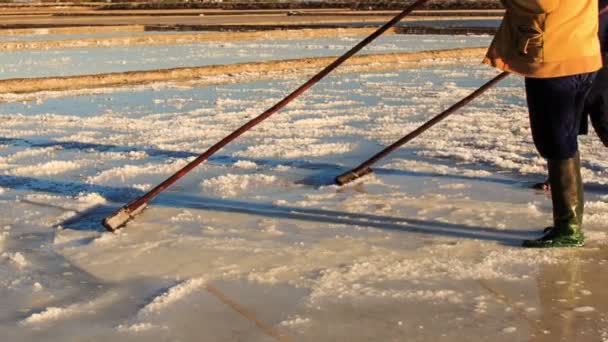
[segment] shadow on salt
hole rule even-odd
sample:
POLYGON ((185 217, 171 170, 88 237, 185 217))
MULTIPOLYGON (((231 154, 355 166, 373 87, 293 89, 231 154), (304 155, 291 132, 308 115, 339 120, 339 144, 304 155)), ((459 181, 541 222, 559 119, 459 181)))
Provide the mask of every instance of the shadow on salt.
MULTIPOLYGON (((473 239, 497 241, 507 245, 517 245, 521 239, 538 234, 538 230, 500 230, 492 228, 449 223, 389 216, 318 209, 293 207, 270 204, 211 198, 173 193, 167 193, 159 196, 152 204, 167 207, 175 207, 219 212, 245 214, 278 219, 296 220, 320 223, 325 223, 403 232, 473 239)), ((73 183, 63 183, 24 177, 0 176, 0 181, 4 186, 8 185, 14 187, 27 186, 30 190, 66 193, 66 187, 71 189, 70 193, 78 193, 84 191, 100 193, 113 203, 123 203, 143 194, 140 190, 129 188, 116 188, 97 185, 73 183)), ((64 229, 102 231, 101 220, 119 208, 114 205, 98 205, 80 213, 58 224, 64 229)), ((137 219, 146 220, 145 212, 137 219)))

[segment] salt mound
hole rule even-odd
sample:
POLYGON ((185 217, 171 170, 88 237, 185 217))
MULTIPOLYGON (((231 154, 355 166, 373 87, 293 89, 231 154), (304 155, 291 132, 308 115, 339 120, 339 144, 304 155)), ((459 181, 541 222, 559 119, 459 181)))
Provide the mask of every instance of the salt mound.
POLYGON ((108 202, 107 201, 104 197, 97 193, 86 193, 82 192, 84 193, 79 193, 76 198, 77 201, 83 204, 86 204, 92 206, 100 204, 104 204, 108 202))
POLYGON ((113 304, 118 297, 116 293, 107 293, 90 301, 81 302, 75 303, 65 307, 49 307, 41 312, 32 314, 20 322, 21 325, 26 325, 41 324, 74 317, 89 313, 94 313, 99 307, 113 304))
MULTIPOLYGON (((18 269, 22 269, 27 266, 29 265, 29 263, 27 259, 19 252, 15 252, 17 253, 3 253, 2 256, 14 264, 18 269)), ((1 241, 3 239, 0 239, 0 243, 1 241)))
POLYGON ((249 147, 244 151, 237 152, 235 155, 240 157, 259 158, 277 157, 278 158, 302 158, 319 157, 337 154, 343 154, 352 151, 357 145, 350 143, 317 143, 312 139, 282 139, 279 142, 270 144, 261 144, 249 147))
POLYGON ((137 324, 129 325, 120 325, 115 329, 119 332, 128 333, 134 333, 134 334, 142 332, 146 332, 155 329, 162 329, 166 330, 169 329, 165 326, 162 326, 154 325, 150 323, 135 323, 137 324))
POLYGON ((167 291, 161 295, 157 297, 150 303, 141 309, 139 313, 144 315, 158 312, 164 308, 196 291, 204 286, 205 282, 203 278, 195 278, 181 283, 171 288, 167 291))
POLYGON ((253 162, 249 161, 241 160, 237 162, 234 165, 235 168, 246 169, 253 169, 257 168, 257 164, 253 162))
POLYGON ((281 181, 278 177, 269 175, 244 175, 228 174, 225 175, 209 179, 202 182, 202 186, 205 191, 224 198, 229 197, 235 197, 246 192, 272 185, 281 185, 281 181))
POLYGON ((77 313, 76 307, 72 306, 66 308, 50 307, 46 309, 42 312, 33 314, 20 322, 24 325, 37 324, 45 322, 52 321, 63 318, 67 318, 76 315, 77 313))
POLYGON ((15 168, 10 171, 10 174, 20 176, 53 176, 78 169, 83 165, 70 161, 50 161, 52 162, 43 163, 35 165, 25 166, 15 168))

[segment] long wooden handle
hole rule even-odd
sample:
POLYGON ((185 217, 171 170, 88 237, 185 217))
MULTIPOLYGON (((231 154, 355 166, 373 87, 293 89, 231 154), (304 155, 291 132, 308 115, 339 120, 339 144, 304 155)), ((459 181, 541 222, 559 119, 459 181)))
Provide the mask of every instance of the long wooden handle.
POLYGON ((448 116, 460 109, 479 96, 509 75, 509 72, 503 72, 488 82, 460 101, 436 116, 399 140, 378 153, 355 168, 337 177, 335 181, 338 185, 343 185, 351 182, 363 176, 372 172, 370 168, 371 166, 391 153, 403 145, 412 140, 444 119, 448 116))
POLYGON ((214 145, 180 170, 144 195, 134 200, 113 214, 104 219, 103 224, 108 230, 113 231, 119 228, 144 209, 147 203, 184 176, 200 164, 205 161, 225 146, 252 128, 283 108, 310 88, 346 61, 412 12, 416 8, 429 0, 417 0, 394 18, 356 45, 286 97, 257 117, 251 120, 229 135, 214 145))

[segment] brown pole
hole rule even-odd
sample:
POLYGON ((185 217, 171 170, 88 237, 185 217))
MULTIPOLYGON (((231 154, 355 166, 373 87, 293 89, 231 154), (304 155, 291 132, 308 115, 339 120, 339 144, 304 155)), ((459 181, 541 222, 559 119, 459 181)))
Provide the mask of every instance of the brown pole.
POLYGON ((361 164, 357 167, 335 178, 336 185, 344 185, 372 172, 370 166, 382 159, 395 150, 418 136, 456 111, 460 109, 479 96, 509 75, 509 72, 503 72, 485 84, 463 99, 446 110, 425 123, 421 126, 361 164))
POLYGON ((132 201, 128 204, 103 220, 103 225, 110 231, 114 231, 120 228, 137 215, 146 207, 147 203, 184 176, 193 169, 206 160, 218 151, 241 135, 283 108, 326 76, 350 58, 408 15, 416 8, 429 0, 417 0, 394 18, 355 46, 286 97, 257 117, 251 120, 241 127, 214 145, 183 168, 144 195, 132 201))

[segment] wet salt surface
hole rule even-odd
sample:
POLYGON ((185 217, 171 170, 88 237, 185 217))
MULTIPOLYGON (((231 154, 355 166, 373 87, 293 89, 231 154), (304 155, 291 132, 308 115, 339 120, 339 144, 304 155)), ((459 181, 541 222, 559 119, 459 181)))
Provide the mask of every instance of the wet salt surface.
POLYGON ((192 340, 204 335, 219 341, 269 339, 265 333, 206 290, 204 284, 211 283, 262 321, 295 340, 351 340, 476 341, 552 341, 557 340, 596 341, 606 333, 608 303, 603 271, 608 264, 606 249, 606 163, 608 152, 595 136, 581 138, 587 194, 586 230, 589 246, 583 249, 525 250, 515 247, 521 239, 536 236, 550 220, 549 198, 526 188, 544 177, 543 163, 535 154, 529 134, 521 79, 514 76, 379 164, 374 175, 341 189, 329 184, 333 177, 358 163, 458 100, 497 73, 482 65, 465 65, 367 74, 352 74, 330 77, 296 102, 238 140, 159 197, 149 209, 118 234, 102 233, 98 220, 161 180, 303 81, 290 78, 220 86, 187 88, 157 85, 153 88, 115 89, 99 94, 58 97, 0 104, 0 232, 0 255, 0 308, 0 333, 9 340, 63 340, 75 334, 93 339, 160 340, 192 340))
MULTIPOLYGON (((0 53, 0 79, 27 77, 62 76, 143 70, 250 62, 341 55, 364 37, 344 37, 338 38, 275 40, 271 42, 259 41, 194 44, 186 45, 144 46, 74 49, 44 50, 6 52, 0 53)), ((426 50, 484 46, 489 44, 491 38, 487 36, 393 35, 382 37, 360 53, 374 53, 409 52, 426 50)))

